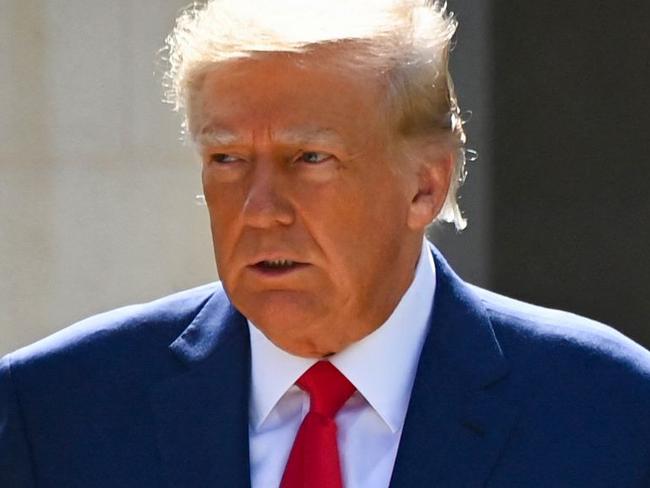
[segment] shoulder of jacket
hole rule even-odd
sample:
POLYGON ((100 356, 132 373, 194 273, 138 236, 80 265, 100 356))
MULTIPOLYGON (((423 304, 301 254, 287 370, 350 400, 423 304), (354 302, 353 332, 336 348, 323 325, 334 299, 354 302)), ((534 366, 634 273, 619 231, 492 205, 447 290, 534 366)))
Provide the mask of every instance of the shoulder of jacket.
POLYGON ((208 300, 216 293, 225 293, 220 282, 215 282, 169 295, 149 302, 125 306, 86 318, 34 343, 8 354, 3 362, 17 368, 27 365, 46 362, 52 358, 80 354, 91 354, 120 344, 129 345, 147 342, 157 344, 165 341, 169 343, 184 330, 199 312, 208 300))

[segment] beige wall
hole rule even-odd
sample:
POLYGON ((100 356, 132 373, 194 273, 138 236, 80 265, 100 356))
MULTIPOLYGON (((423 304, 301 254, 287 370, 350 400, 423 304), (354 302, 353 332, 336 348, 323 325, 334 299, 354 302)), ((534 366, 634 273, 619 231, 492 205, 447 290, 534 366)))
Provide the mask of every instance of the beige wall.
POLYGON ((154 73, 156 54, 182 2, 178 0, 89 2, 80 0, 1 0, 0 13, 0 355, 42 337, 88 315, 128 303, 147 300, 215 279, 206 209, 195 204, 194 196, 200 192, 199 166, 193 153, 179 142, 178 120, 161 101, 161 89, 154 73))

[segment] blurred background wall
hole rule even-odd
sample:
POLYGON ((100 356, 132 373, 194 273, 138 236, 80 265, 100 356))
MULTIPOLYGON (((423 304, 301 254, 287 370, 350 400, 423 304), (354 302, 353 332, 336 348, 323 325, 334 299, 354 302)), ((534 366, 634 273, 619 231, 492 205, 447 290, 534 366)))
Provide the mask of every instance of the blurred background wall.
MULTIPOLYGON (((91 2, 76 0, 0 0, 0 355, 46 335, 88 315, 129 303, 146 300, 212 280, 215 276, 206 209, 195 204, 194 196, 201 192, 197 158, 180 142, 178 120, 162 102, 154 61, 177 12, 187 2, 178 0, 91 2)), ((473 111, 467 128, 471 147, 480 153, 479 161, 471 163, 462 201, 471 226, 460 234, 447 227, 435 227, 431 234, 463 278, 528 301, 568 309, 611 324, 642 343, 650 346, 650 299, 647 291, 650 278, 650 199, 648 195, 650 48, 648 33, 650 2, 613 3, 578 0, 571 2, 518 2, 514 0, 449 0, 461 23, 453 64, 462 109, 473 111)))
POLYGON ((463 197, 471 228, 458 235, 445 228, 433 234, 462 276, 510 296, 546 306, 568 310, 605 322, 650 348, 650 53, 650 1, 611 2, 588 0, 525 2, 514 0, 450 0, 449 5, 457 12, 461 23, 454 68, 462 106, 475 112, 467 127, 471 146, 479 150, 479 160, 471 166, 463 197))
POLYGON ((650 347, 650 2, 629 0, 618 2, 584 0, 533 2, 493 1, 491 26, 494 49, 492 142, 493 214, 492 229, 491 282, 498 291, 549 306, 566 309, 601 320, 650 347))
POLYGON ((206 210, 196 205, 194 196, 201 192, 199 176, 200 167, 192 152, 181 144, 177 119, 162 102, 158 79, 154 74, 156 54, 184 0, 90 2, 81 0, 0 0, 0 354, 32 341, 84 317, 120 305, 147 300, 215 279, 206 210))

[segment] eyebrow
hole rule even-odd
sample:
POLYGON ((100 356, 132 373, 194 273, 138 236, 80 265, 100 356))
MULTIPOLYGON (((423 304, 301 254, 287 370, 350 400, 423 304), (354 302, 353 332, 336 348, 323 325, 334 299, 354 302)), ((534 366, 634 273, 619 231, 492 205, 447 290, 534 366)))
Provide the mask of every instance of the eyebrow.
POLYGON ((325 144, 343 145, 343 138, 335 129, 316 127, 304 127, 306 128, 292 129, 288 129, 277 134, 281 140, 288 142, 288 143, 298 145, 306 143, 313 143, 317 142, 325 144))
POLYGON ((213 146, 223 146, 235 144, 239 139, 236 133, 228 129, 216 127, 206 127, 198 134, 193 139, 195 144, 200 147, 213 146))
MULTIPOLYGON (((344 140, 340 133, 334 129, 325 127, 301 127, 282 130, 273 133, 273 139, 289 145, 320 144, 345 147, 344 140)), ((238 135, 237 132, 227 128, 218 126, 207 126, 198 134, 194 138, 194 143, 200 147, 237 145, 243 143, 247 140, 238 135)))

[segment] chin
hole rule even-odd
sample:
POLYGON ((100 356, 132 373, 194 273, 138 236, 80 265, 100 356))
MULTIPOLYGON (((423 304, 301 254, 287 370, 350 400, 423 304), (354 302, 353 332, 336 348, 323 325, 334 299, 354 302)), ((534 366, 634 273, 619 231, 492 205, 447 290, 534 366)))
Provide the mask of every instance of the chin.
POLYGON ((322 300, 314 294, 306 291, 286 290, 258 290, 239 293, 235 289, 230 297, 235 306, 248 318, 255 322, 254 316, 256 319, 303 322, 322 316, 327 312, 322 300))
POLYGON ((267 329, 291 331, 298 331, 324 315, 323 306, 315 306, 314 300, 305 297, 303 293, 288 291, 265 291, 242 297, 235 296, 231 297, 232 302, 241 313, 263 330, 267 329))
POLYGON ((323 322, 324 313, 317 313, 313 309, 303 307, 300 302, 279 300, 275 301, 265 300, 257 303, 248 303, 239 309, 263 334, 277 346, 285 351, 297 356, 319 358, 338 352, 341 348, 331 342, 335 335, 333 330, 323 322))
POLYGON ((271 330, 267 331, 260 329, 267 337, 272 342, 281 349, 295 356, 320 359, 333 355, 343 349, 342 347, 333 347, 329 345, 320 344, 319 341, 307 336, 302 335, 298 337, 293 337, 282 334, 274 334, 275 330, 271 330))

